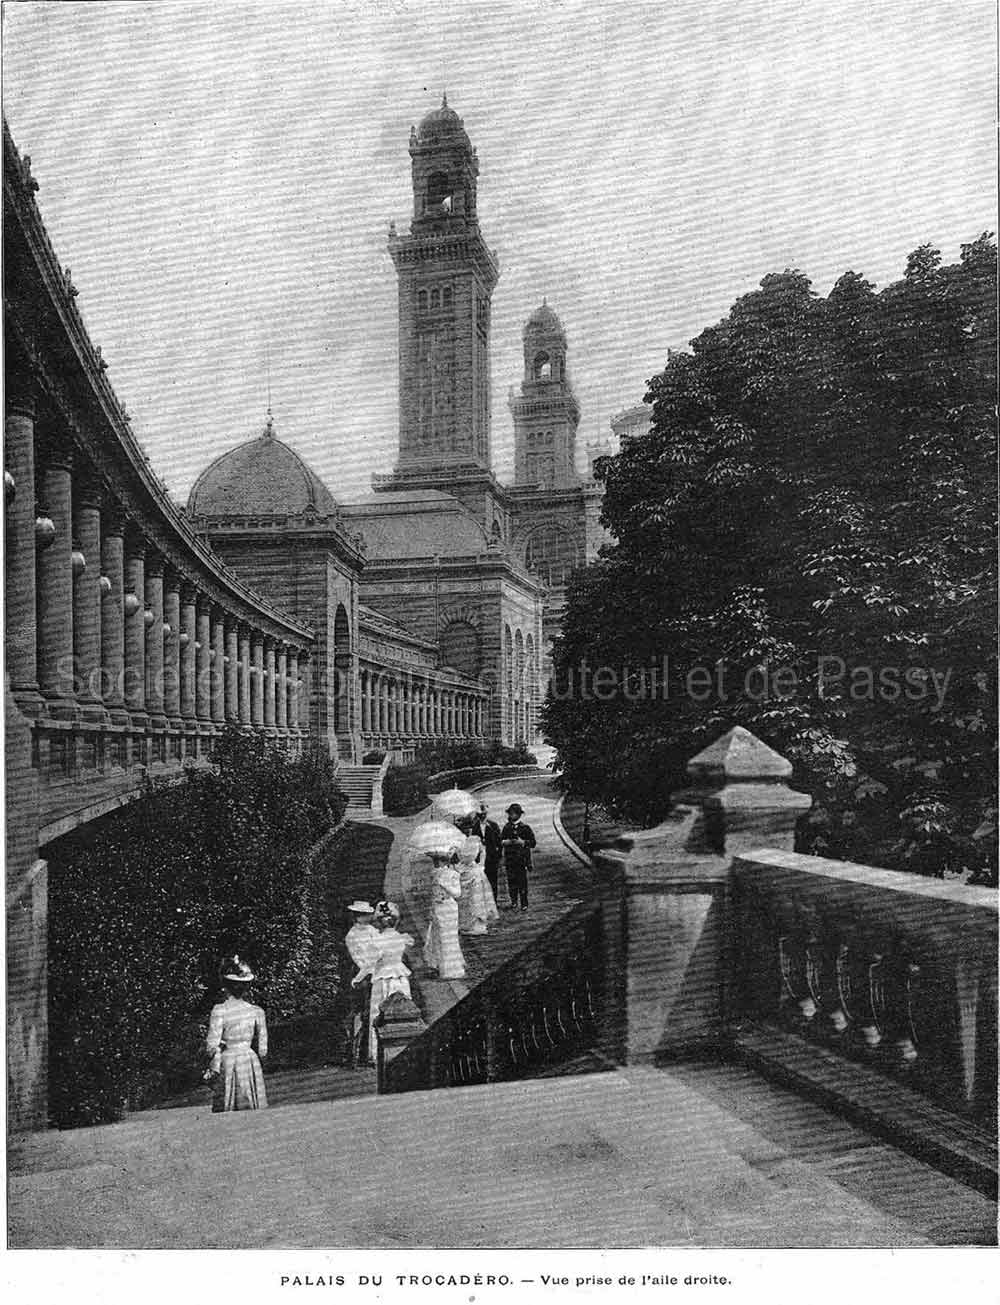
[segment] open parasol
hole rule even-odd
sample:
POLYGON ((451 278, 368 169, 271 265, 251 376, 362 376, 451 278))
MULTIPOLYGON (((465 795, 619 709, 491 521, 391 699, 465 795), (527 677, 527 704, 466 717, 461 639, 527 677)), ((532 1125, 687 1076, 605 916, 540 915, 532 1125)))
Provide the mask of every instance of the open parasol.
POLYGON ((479 800, 470 793, 455 787, 438 794, 433 798, 434 811, 435 815, 448 819, 454 819, 478 813, 480 805, 479 800))
POLYGON ((408 845, 411 851, 434 857, 448 858, 465 844, 465 836, 455 826, 444 821, 432 820, 418 825, 411 834, 408 845))

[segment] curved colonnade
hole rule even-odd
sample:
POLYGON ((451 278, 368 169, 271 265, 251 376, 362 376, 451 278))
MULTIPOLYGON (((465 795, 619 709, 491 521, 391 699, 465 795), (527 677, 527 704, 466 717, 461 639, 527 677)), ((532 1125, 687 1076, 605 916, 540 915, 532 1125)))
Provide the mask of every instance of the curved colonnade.
POLYGON ((106 363, 86 332, 69 271, 60 267, 35 202, 29 157, 21 157, 4 125, 6 398, 5 435, 7 679, 15 704, 31 724, 32 764, 38 778, 39 842, 92 815, 143 780, 206 757, 216 736, 228 724, 264 734, 297 751, 307 725, 304 689, 314 643, 312 630, 273 606, 239 580, 190 529, 149 466, 106 376, 106 363))

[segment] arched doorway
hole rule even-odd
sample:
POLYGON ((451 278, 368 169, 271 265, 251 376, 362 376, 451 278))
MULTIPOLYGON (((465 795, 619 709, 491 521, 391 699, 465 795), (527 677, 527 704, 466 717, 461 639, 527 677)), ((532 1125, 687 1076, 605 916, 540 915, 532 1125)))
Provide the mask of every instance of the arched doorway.
POLYGON ((334 681, 333 687, 334 699, 333 707, 334 726, 337 742, 338 755, 350 759, 353 752, 351 736, 353 684, 350 623, 346 609, 343 604, 338 604, 334 620, 333 643, 334 681))

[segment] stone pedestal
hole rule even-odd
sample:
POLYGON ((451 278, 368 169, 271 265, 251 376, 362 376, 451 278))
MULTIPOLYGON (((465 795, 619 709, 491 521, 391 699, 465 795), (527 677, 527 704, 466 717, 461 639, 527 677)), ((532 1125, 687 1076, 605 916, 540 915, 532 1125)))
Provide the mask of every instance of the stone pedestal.
POLYGON ((386 1068, 405 1048, 414 1038, 425 1031, 427 1027, 417 1006, 401 993, 393 993, 385 1001, 375 1023, 378 1049, 377 1062, 377 1090, 380 1094, 402 1089, 389 1086, 386 1068))
POLYGON ((608 1000, 602 1051, 626 1062, 648 1061, 689 1054, 702 1054, 720 1045, 730 1015, 733 954, 729 888, 732 859, 750 847, 792 847, 795 820, 812 804, 808 796, 791 791, 784 782, 792 765, 747 731, 738 726, 687 764, 693 786, 675 795, 671 816, 656 828, 627 835, 593 857, 603 884, 608 1000))

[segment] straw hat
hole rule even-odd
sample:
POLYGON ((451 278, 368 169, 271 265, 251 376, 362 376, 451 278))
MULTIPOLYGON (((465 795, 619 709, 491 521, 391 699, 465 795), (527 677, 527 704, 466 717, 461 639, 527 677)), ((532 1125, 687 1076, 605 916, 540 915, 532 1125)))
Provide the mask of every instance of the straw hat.
POLYGON ((230 982, 248 983, 254 980, 254 975, 248 963, 235 954, 224 958, 220 966, 220 975, 223 980, 230 982))
POLYGON ((348 911, 358 914, 374 914, 373 906, 366 901, 356 900, 347 907, 348 911))

